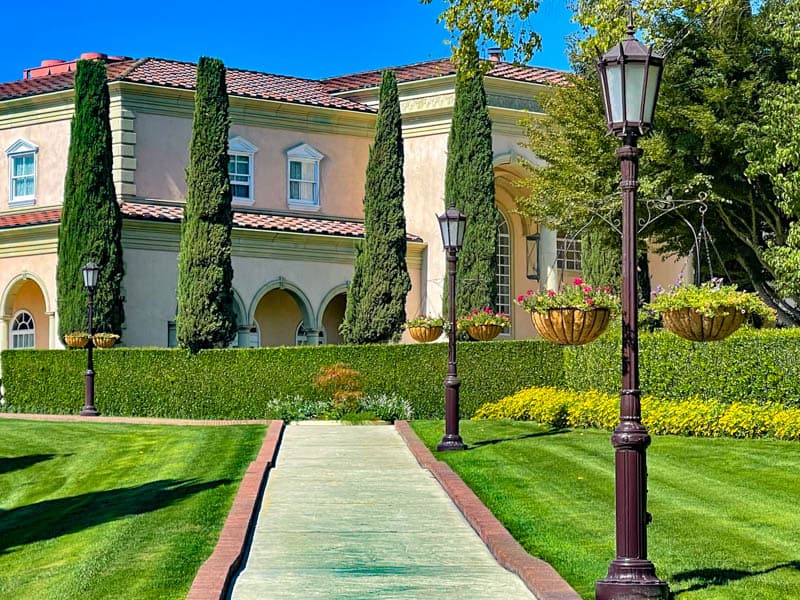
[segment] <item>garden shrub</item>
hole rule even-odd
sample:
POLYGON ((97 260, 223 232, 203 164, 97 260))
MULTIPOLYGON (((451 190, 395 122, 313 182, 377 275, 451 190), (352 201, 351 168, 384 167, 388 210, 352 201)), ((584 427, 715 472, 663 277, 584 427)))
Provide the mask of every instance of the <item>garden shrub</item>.
MULTIPOLYGON (((644 393, 666 400, 682 400, 694 396, 706 399, 714 399, 727 404, 738 402, 750 404, 763 404, 774 402, 793 407, 800 407, 800 362, 797 357, 800 346, 800 329, 774 330, 759 330, 743 329, 723 341, 707 343, 689 342, 667 332, 640 335, 640 386, 644 393)), ((566 348, 564 366, 566 387, 576 390, 596 389, 611 394, 618 393, 621 385, 621 337, 618 332, 604 336, 596 342, 583 346, 566 348)))
MULTIPOLYGON (((284 414, 320 411, 326 397, 312 383, 322 367, 342 362, 361 373, 365 397, 387 394, 409 404, 415 418, 442 418, 444 411, 444 382, 447 366, 447 344, 428 344, 390 344, 207 350, 193 354, 181 349, 117 348, 95 352, 96 405, 102 414, 199 419, 243 418, 271 418, 284 414), (288 407, 296 396, 306 406, 288 407)), ((540 341, 498 341, 458 343, 461 413, 470 416, 479 405, 534 385, 563 385, 562 349, 540 341)), ((61 414, 75 414, 83 404, 86 353, 78 350, 15 350, 2 352, 3 384, 6 390, 4 411, 61 414)))
MULTIPOLYGON (((773 403, 759 405, 736 402, 728 404, 695 396, 683 401, 667 401, 648 396, 641 399, 643 423, 650 433, 710 437, 722 436, 744 438, 772 437, 784 440, 800 440, 800 409, 773 403)), ((478 408, 473 419, 503 419, 528 420, 558 428, 562 427, 612 429, 619 422, 619 397, 594 390, 585 392, 562 390, 551 387, 526 389, 495 402, 485 404, 478 408)))

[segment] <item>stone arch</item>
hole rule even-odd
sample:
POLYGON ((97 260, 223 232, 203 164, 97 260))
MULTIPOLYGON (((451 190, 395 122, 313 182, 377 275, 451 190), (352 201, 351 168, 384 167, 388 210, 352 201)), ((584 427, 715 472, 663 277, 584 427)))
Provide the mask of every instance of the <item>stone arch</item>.
POLYGON ((32 316, 35 327, 35 348, 51 348, 56 346, 54 327, 54 320, 55 314, 52 308, 50 296, 42 279, 36 275, 26 271, 15 276, 7 285, 0 300, 0 350, 10 347, 10 329, 14 315, 24 310, 32 316))
POLYGON ((346 295, 348 287, 347 283, 342 283, 329 291, 323 299, 318 308, 317 313, 317 329, 325 331, 327 344, 340 344, 344 342, 338 331, 339 326, 343 320, 344 314, 344 305, 346 301, 346 295))
POLYGON ((262 286, 254 296, 247 313, 249 322, 255 322, 260 335, 259 345, 294 345, 295 331, 298 320, 310 325, 306 328, 309 345, 315 345, 317 341, 316 317, 307 296, 299 287, 283 278, 278 278, 262 286), (295 322, 282 323, 280 331, 275 331, 276 323, 268 323, 266 311, 268 306, 280 307, 284 318, 295 322), (291 299, 292 304, 287 303, 286 299, 291 299))

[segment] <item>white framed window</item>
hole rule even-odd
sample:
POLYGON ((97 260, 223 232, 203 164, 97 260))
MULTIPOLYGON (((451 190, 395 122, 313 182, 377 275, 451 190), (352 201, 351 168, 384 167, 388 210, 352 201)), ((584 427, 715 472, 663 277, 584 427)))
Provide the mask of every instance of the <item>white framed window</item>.
POLYGON ((580 238, 575 239, 559 234, 556 240, 557 261, 556 268, 567 271, 581 272, 581 242, 580 238))
POLYGON ((287 156, 288 186, 287 202, 290 207, 315 210, 319 208, 319 168, 320 162, 325 156, 308 144, 301 144, 286 151, 287 156))
POLYGON ((254 181, 253 177, 254 155, 259 149, 241 136, 236 136, 228 140, 229 163, 228 168, 233 203, 254 204, 254 181))
MULTIPOLYGON (((497 284, 497 311, 511 315, 511 299, 512 295, 511 284, 511 245, 509 223, 501 211, 497 234, 497 274, 496 278, 497 284)), ((509 333, 508 327, 502 333, 509 333)))
POLYGON ((38 146, 27 140, 19 139, 6 149, 9 165, 9 206, 26 206, 35 204, 36 192, 36 173, 38 146))
POLYGON ((13 319, 10 334, 9 345, 11 349, 16 349, 35 348, 35 325, 33 317, 28 311, 22 310, 17 313, 13 319))

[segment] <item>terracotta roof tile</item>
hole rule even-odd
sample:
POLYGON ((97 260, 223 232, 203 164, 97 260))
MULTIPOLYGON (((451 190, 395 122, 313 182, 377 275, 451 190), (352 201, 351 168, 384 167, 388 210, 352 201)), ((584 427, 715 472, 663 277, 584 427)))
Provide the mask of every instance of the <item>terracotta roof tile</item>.
POLYGON ((60 220, 61 208, 55 208, 49 209, 4 215, 0 216, 0 229, 6 229, 20 227, 58 223, 60 220))
MULTIPOLYGON (((242 212, 234 211, 234 227, 259 230, 341 236, 359 238, 364 237, 364 227, 362 222, 349 220, 242 212)), ((123 218, 156 221, 180 223, 184 211, 181 206, 123 202, 121 206, 123 218)), ((0 215, 0 229, 56 223, 60 222, 61 208, 55 208, 14 214, 0 215)), ((422 242, 420 237, 411 234, 407 235, 408 241, 422 242)))
MULTIPOLYGON (((0 83, 0 100, 6 100, 23 97, 68 90, 72 89, 74 85, 74 70, 69 72, 37 77, 8 83, 0 83)), ((118 79, 139 61, 131 60, 125 60, 106 64, 109 82, 118 79)))
MULTIPOLYGON (((559 85, 567 82, 565 76, 566 72, 547 68, 521 65, 516 65, 512 63, 500 62, 492 67, 487 76, 534 83, 559 85)), ((393 69, 398 82, 406 82, 427 79, 455 74, 455 65, 449 58, 430 61, 397 67, 387 67, 393 69)), ((382 69, 329 78, 321 80, 331 93, 335 93, 380 86, 382 69)))

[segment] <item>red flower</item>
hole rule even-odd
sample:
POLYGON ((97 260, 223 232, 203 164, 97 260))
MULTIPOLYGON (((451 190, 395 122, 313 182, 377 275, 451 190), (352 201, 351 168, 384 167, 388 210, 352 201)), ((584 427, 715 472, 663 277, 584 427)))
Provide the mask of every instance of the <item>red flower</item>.
POLYGON ((592 291, 592 287, 589 285, 588 285, 583 288, 583 292, 587 294, 591 292, 592 291))
POLYGON ((533 295, 533 291, 529 289, 528 291, 527 289, 526 295, 530 296, 533 295))
POLYGON ((603 289, 604 292, 609 293, 611 292, 611 287, 609 286, 605 286, 603 289))
POLYGON ((525 297, 524 295, 520 295, 519 297, 518 295, 517 301, 518 303, 522 303, 524 301, 525 297))
POLYGON ((583 280, 582 279, 578 277, 573 280, 573 283, 575 286, 579 286, 583 284, 583 280))
POLYGON ((556 296, 556 292, 553 290, 548 290, 548 296, 552 298, 552 297, 556 296))
POLYGON ((593 299, 591 298, 586 298, 586 303, 589 305, 593 304, 593 299))

